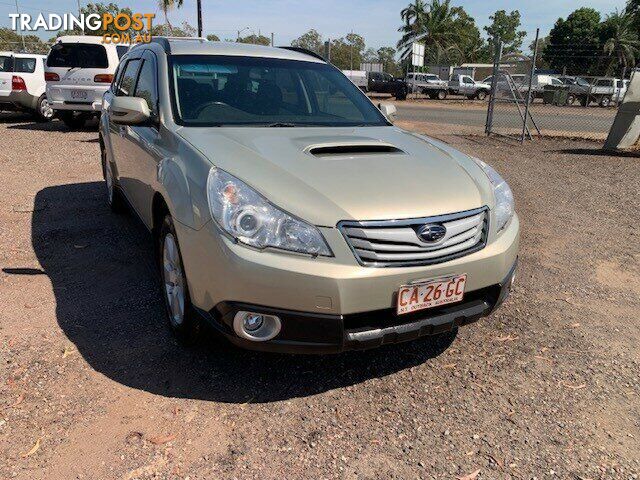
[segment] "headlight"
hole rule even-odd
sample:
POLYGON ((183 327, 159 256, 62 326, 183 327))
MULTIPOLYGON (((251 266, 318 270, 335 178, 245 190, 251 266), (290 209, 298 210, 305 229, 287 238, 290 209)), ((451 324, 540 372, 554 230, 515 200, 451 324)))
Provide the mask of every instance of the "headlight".
POLYGON ((514 214, 514 199, 512 191, 504 179, 490 166, 481 160, 474 158, 477 164, 482 168, 492 184, 495 198, 495 203, 494 214, 498 233, 503 229, 514 214))
POLYGON ((261 249, 269 247, 314 255, 332 256, 332 253, 319 230, 315 227, 291 216, 273 205, 249 186, 231 175, 213 166, 210 171, 207 182, 207 193, 209 206, 212 217, 223 230, 239 242, 261 249))

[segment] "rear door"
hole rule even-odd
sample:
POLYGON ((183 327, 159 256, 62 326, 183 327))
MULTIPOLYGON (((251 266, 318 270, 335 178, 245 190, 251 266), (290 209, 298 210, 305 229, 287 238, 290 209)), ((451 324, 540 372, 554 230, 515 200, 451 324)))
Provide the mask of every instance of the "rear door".
POLYGON ((0 102, 11 94, 12 89, 13 63, 13 56, 6 54, 0 54, 0 102))
POLYGON ((37 56, 29 56, 19 54, 14 57, 14 64, 13 68, 14 74, 22 78, 25 83, 29 94, 35 97, 40 97, 44 91, 44 77, 41 58, 37 56))
POLYGON ((56 100, 81 104, 90 104, 96 101, 100 101, 104 92, 108 87, 107 82, 99 83, 95 81, 97 75, 103 75, 113 73, 105 46, 101 44, 85 43, 58 43, 52 47, 47 60, 47 71, 58 75, 60 80, 55 83, 61 97, 56 100))

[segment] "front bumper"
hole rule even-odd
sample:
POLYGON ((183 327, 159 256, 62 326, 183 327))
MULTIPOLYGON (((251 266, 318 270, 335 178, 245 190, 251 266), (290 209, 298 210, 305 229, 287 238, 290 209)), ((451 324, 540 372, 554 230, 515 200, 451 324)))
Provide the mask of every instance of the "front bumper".
POLYGON ((232 342, 250 349, 304 352, 338 352, 351 349, 364 348, 415 338, 468 323, 488 314, 502 301, 517 260, 519 244, 519 218, 515 216, 499 235, 491 234, 484 249, 439 264, 410 267, 377 268, 360 266, 338 228, 320 228, 335 256, 329 259, 255 250, 234 243, 220 233, 211 221, 198 231, 175 222, 192 303, 214 326, 227 335, 232 342), (462 303, 439 309, 397 317, 394 311, 398 289, 403 285, 462 273, 467 274, 465 299, 462 303), (243 340, 236 336, 230 322, 239 309, 281 316, 283 327, 277 338, 262 343, 243 340))
POLYGON ((232 302, 222 302, 209 312, 199 311, 204 319, 234 344, 240 347, 253 350, 288 353, 324 354, 366 349, 413 340, 426 336, 448 332, 460 326, 474 322, 492 312, 508 297, 515 276, 517 260, 500 283, 466 294, 464 300, 460 303, 429 310, 398 316, 393 308, 347 315, 332 315, 297 312, 232 302), (274 339, 264 342, 255 342, 240 338, 234 333, 233 320, 237 311, 248 311, 278 316, 282 323, 280 334, 274 339))

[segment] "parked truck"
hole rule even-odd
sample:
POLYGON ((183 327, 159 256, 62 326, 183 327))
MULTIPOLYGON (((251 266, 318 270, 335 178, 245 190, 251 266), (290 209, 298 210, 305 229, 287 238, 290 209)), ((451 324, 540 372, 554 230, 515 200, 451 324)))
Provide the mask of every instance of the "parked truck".
POLYGON ((463 95, 470 99, 475 99, 484 100, 490 92, 491 88, 490 84, 475 81, 472 77, 467 75, 453 74, 450 81, 448 83, 448 90, 450 94, 463 95))
POLYGON ((384 72, 371 72, 347 70, 343 70, 343 73, 357 86, 365 92, 380 93, 387 93, 392 95, 398 100, 405 100, 409 91, 407 83, 402 78, 396 78, 389 74, 384 72))
POLYGON ((443 100, 447 97, 448 91, 448 82, 440 79, 439 75, 427 73, 408 73, 405 80, 411 93, 422 93, 433 99, 438 99, 443 100))

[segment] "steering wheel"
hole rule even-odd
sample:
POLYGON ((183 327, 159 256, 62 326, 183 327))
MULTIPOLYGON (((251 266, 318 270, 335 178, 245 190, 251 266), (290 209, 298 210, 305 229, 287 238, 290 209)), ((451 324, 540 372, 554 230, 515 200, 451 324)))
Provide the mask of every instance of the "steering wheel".
POLYGON ((217 106, 221 105, 225 106, 230 107, 227 103, 218 101, 210 101, 200 105, 195 109, 194 113, 194 117, 199 117, 204 110, 209 107, 213 106, 217 106))

